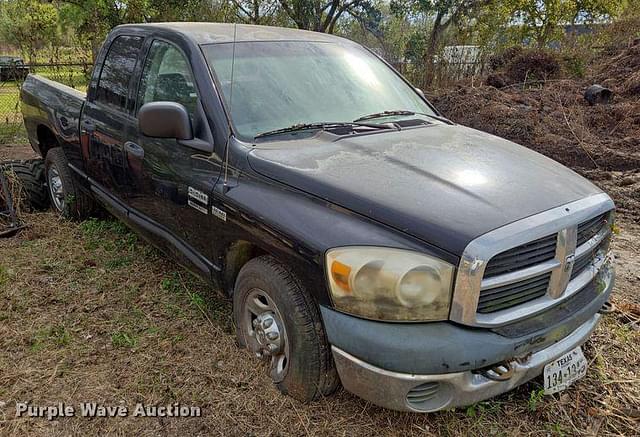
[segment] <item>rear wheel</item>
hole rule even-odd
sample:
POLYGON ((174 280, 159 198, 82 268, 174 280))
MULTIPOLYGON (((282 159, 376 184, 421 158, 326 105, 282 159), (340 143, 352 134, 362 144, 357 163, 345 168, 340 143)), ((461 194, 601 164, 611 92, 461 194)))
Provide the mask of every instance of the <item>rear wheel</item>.
POLYGON ((270 256, 262 256, 251 260, 242 268, 237 279, 233 297, 234 316, 239 344, 267 362, 269 375, 280 391, 304 402, 315 400, 334 391, 338 383, 337 375, 317 306, 308 293, 290 270, 270 256))
POLYGON ((91 197, 80 189, 70 170, 66 156, 61 148, 54 148, 48 151, 45 161, 45 167, 46 179, 51 203, 55 210, 67 218, 81 220, 87 218, 93 210, 93 201, 91 197))
POLYGON ((20 198, 16 200, 22 208, 29 211, 43 210, 49 207, 49 199, 46 187, 44 172, 44 161, 41 159, 29 159, 27 160, 13 160, 0 163, 0 171, 10 178, 14 176, 20 185, 20 198))

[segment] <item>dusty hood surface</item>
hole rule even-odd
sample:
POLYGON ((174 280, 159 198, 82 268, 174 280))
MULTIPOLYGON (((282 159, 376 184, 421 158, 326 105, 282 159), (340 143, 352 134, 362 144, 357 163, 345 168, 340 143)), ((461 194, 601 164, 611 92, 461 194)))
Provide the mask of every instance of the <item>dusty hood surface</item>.
POLYGON ((495 228, 560 205, 601 192, 596 186, 562 165, 544 156, 504 139, 466 127, 436 124, 426 127, 337 139, 334 135, 322 133, 308 139, 264 143, 249 154, 250 165, 259 173, 386 224, 435 245, 459 256, 471 240, 495 228))

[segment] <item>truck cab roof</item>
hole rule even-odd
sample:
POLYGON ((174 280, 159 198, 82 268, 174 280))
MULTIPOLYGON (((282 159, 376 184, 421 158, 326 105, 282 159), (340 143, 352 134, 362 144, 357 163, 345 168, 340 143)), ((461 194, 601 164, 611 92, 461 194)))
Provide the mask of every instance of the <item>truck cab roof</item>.
POLYGON ((273 41, 304 41, 327 42, 348 42, 349 40, 329 34, 296 29, 257 25, 222 23, 192 22, 167 22, 163 23, 131 24, 119 26, 115 29, 123 29, 143 31, 173 31, 187 37, 199 45, 217 43, 226 43, 234 41, 234 33, 236 42, 273 41))

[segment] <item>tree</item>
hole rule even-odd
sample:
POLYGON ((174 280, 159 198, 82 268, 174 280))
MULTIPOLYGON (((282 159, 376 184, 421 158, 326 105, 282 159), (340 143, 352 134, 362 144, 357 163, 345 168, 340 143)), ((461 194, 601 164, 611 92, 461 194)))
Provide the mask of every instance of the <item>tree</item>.
POLYGON ((533 40, 538 47, 542 47, 561 35, 563 25, 574 25, 580 23, 590 23, 607 20, 618 15, 621 11, 625 2, 621 0, 510 0, 506 0, 498 7, 509 19, 509 24, 519 29, 518 35, 523 40, 533 40))
POLYGON ((282 15, 282 11, 278 0, 230 0, 232 5, 234 8, 236 17, 240 22, 250 24, 265 24, 270 25, 277 24, 278 16, 282 15))
POLYGON ((75 28, 77 33, 82 39, 87 41, 91 49, 94 60, 109 29, 121 24, 149 21, 154 12, 150 0, 60 0, 60 7, 63 25, 75 28))
POLYGON ((371 10, 364 10, 357 15, 350 15, 345 19, 341 20, 336 29, 336 33, 358 42, 372 49, 388 61, 394 64, 402 63, 406 54, 406 49, 411 33, 412 23, 404 17, 400 17, 390 13, 388 1, 377 0, 371 6, 371 10))
POLYGON ((310 30, 320 32, 333 33, 340 18, 346 15, 363 18, 370 15, 374 8, 370 0, 278 0, 280 5, 285 13, 295 24, 300 29, 310 30))
POLYGON ((12 0, 3 3, 0 18, 0 33, 4 41, 18 48, 30 63, 35 63, 37 49, 48 44, 54 43, 57 37, 58 21, 58 13, 56 7, 49 3, 44 3, 37 0, 12 0))
POLYGON ((429 30, 425 38, 414 37, 413 41, 424 41, 423 58, 425 69, 424 85, 430 85, 434 77, 434 69, 432 68, 436 55, 443 44, 444 35, 449 31, 472 19, 479 11, 491 4, 493 0, 392 0, 391 7, 394 13, 400 15, 409 15, 413 20, 422 21, 429 30))

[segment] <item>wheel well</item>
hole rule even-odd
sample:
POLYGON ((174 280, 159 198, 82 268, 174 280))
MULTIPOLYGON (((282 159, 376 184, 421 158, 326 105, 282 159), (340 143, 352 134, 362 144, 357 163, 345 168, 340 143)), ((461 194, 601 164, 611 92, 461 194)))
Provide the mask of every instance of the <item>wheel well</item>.
POLYGON ((55 135, 47 126, 43 125, 39 125, 37 128, 37 136, 39 148, 41 154, 43 158, 44 158, 50 149, 58 146, 58 142, 55 135))
POLYGON ((243 240, 238 240, 231 244, 227 250, 223 273, 223 286, 228 295, 232 295, 236 279, 242 267, 249 261, 254 258, 267 254, 263 249, 250 242, 243 240))

